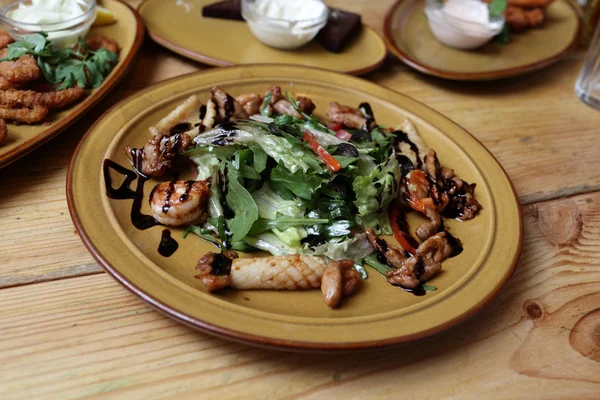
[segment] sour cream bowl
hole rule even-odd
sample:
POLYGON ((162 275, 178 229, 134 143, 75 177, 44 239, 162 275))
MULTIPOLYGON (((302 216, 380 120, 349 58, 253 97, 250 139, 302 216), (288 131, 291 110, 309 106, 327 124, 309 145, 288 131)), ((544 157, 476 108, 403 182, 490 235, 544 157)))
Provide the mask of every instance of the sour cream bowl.
POLYGON ((324 26, 327 22, 329 11, 326 5, 321 0, 304 0, 300 1, 288 0, 242 0, 242 16, 246 21, 250 30, 256 38, 268 46, 281 49, 294 49, 302 46, 311 41, 324 26))
MULTIPOLYGON (((475 2, 470 0, 464 1, 458 7, 454 6, 452 10, 447 9, 449 2, 445 3, 435 0, 428 0, 425 11, 431 31, 439 41, 451 47, 468 50, 477 48, 488 42, 495 36, 501 32, 504 25, 504 17, 491 17, 488 15, 475 15, 467 13, 463 16, 459 15, 456 11, 460 7, 468 7, 467 3, 475 2)), ((461 3, 456 0, 451 3, 461 3)), ((487 5, 483 4, 487 12, 487 5)))
MULTIPOLYGON (((70 14, 62 19, 60 13, 51 11, 51 9, 36 9, 32 0, 0 0, 0 27, 8 32, 14 40, 21 40, 24 36, 41 32, 47 33, 54 46, 62 48, 70 47, 76 44, 79 36, 85 37, 94 21, 96 16, 96 0, 70 0, 74 7, 69 7, 70 14), (20 8, 26 10, 27 22, 20 18, 24 13, 16 10, 20 8), (32 18, 41 22, 30 22, 32 18), (30 11, 27 7, 31 7, 30 11)), ((56 4, 58 0, 50 0, 48 5, 56 4)))

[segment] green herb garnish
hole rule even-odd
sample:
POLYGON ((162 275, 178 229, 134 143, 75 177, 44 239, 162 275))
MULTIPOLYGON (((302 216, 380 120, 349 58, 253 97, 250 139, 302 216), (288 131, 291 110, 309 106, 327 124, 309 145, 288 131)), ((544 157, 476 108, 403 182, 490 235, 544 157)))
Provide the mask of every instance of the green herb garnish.
POLYGON ((489 12, 490 17, 498 17, 502 16, 507 7, 507 0, 492 0, 489 4, 488 6, 489 12))
POLYGON ((104 48, 100 48, 96 51, 89 50, 86 42, 80 36, 76 48, 61 49, 53 48, 51 41, 47 39, 47 34, 43 32, 25 36, 22 40, 8 44, 7 56, 0 59, 0 61, 13 61, 26 54, 33 55, 46 81, 57 86, 59 90, 77 86, 84 88, 98 88, 118 61, 118 55, 104 48))

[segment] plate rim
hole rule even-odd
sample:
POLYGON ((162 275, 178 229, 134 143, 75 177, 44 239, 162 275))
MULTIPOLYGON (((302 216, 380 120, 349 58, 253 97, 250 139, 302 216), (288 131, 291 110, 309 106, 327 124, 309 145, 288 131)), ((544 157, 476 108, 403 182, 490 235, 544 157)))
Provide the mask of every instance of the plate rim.
POLYGON ((392 35, 392 19, 398 7, 404 2, 410 0, 396 0, 388 10, 385 15, 384 24, 384 40, 389 51, 399 59, 410 67, 422 73, 440 78, 457 81, 486 81, 509 78, 525 74, 542 69, 555 63, 563 58, 576 48, 582 33, 582 16, 570 1, 564 1, 574 12, 577 18, 577 29, 573 39, 566 48, 553 56, 547 58, 536 62, 517 67, 508 68, 500 70, 483 72, 453 72, 429 66, 412 57, 398 47, 392 35))
MULTIPOLYGON (((286 340, 246 333, 241 331, 222 327, 196 318, 167 305, 129 280, 113 266, 93 244, 80 220, 75 204, 73 181, 73 174, 80 150, 97 125, 102 121, 107 114, 111 113, 133 97, 143 95, 159 86, 168 85, 171 81, 182 80, 194 75, 201 75, 212 71, 207 71, 196 71, 167 79, 125 97, 103 113, 88 130, 79 142, 74 152, 68 167, 66 181, 66 193, 68 209, 75 227, 85 246, 97 262, 116 280, 151 307, 162 314, 187 326, 211 335, 241 343, 270 349, 291 351, 342 352, 383 348, 424 338, 442 332, 464 321, 477 313, 493 300, 504 287, 513 275, 520 259, 524 240, 523 219, 522 208, 514 185, 506 171, 496 158, 479 139, 474 136, 462 126, 429 106, 407 95, 403 95, 459 127, 470 136, 490 155, 505 177, 511 189, 512 197, 517 207, 518 215, 518 235, 517 248, 503 277, 483 299, 455 318, 418 333, 380 340, 368 340, 352 342, 321 342, 286 340)), ((271 68, 275 65, 286 66, 286 64, 249 64, 225 68, 230 69, 242 69, 256 67, 266 67, 271 68)), ((309 67, 300 67, 340 75, 344 75, 326 69, 309 67)), ((369 83, 397 93, 401 93, 393 89, 368 81, 369 83)))
POLYGON ((114 69, 112 74, 98 89, 94 95, 85 99, 80 103, 81 111, 79 112, 71 113, 51 126, 20 145, 14 148, 8 152, 0 155, 0 168, 4 167, 28 154, 54 138, 64 131, 87 113, 98 103, 108 95, 124 77, 131 68, 135 56, 139 53, 144 37, 144 23, 138 11, 122 0, 112 0, 126 6, 135 18, 136 23, 134 40, 130 51, 122 62, 114 69))
MULTIPOLYGON (((217 59, 188 49, 170 41, 154 32, 153 32, 148 25, 147 30, 148 36, 154 41, 165 48, 191 60, 202 63, 209 66, 224 67, 254 65, 260 65, 265 63, 234 64, 228 61, 217 59)), ((384 37, 374 29, 367 25, 363 24, 363 28, 371 31, 378 38, 384 49, 381 56, 373 63, 366 67, 357 69, 337 70, 324 69, 328 71, 348 74, 353 75, 362 75, 377 70, 386 60, 389 48, 384 37)), ((144 0, 137 6, 136 10, 141 17, 141 12, 140 10, 145 3, 156 0, 144 0)), ((290 64, 273 63, 272 65, 294 65, 290 64)), ((323 68, 315 67, 314 68, 322 69, 323 68)))

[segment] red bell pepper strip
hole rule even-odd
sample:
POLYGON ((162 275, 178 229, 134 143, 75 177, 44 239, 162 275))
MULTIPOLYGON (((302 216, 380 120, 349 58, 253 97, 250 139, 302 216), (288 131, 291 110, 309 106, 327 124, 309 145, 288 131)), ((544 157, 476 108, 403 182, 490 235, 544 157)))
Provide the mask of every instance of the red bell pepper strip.
POLYGON ((336 172, 342 168, 341 164, 318 143, 313 134, 307 131, 306 131, 303 138, 308 144, 312 151, 315 152, 328 167, 331 171, 336 172))
POLYGON ((410 243, 409 234, 405 232, 401 231, 398 223, 398 219, 400 216, 399 212, 399 208, 397 204, 391 204, 390 209, 390 223, 392 230, 393 234, 395 238, 403 249, 412 255, 416 255, 416 250, 414 246, 410 243))
POLYGON ((341 129, 339 130, 338 130, 335 136, 345 141, 349 141, 353 135, 348 132, 342 129, 341 129))
POLYGON ((328 122, 327 125, 329 129, 336 132, 343 128, 343 124, 341 123, 328 122))

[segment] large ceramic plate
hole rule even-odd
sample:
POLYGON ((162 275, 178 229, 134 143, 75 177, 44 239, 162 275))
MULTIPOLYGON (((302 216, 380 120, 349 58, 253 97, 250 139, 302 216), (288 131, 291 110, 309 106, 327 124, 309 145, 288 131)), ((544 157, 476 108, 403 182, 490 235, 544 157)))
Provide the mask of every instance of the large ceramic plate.
MULTIPOLYGON (((357 78, 321 70, 280 65, 256 65, 209 70, 169 80, 135 94, 106 113, 87 133, 75 153, 68 174, 68 201, 73 220, 86 245, 101 265, 119 281, 147 302, 176 320, 212 334, 249 343, 289 348, 334 350, 377 347, 415 339, 443 330, 481 309, 500 289, 512 274, 520 252, 522 237, 522 224, 519 205, 511 183, 500 165, 481 144, 461 127, 424 105, 401 94, 357 78), (264 291, 229 291, 216 295, 207 294, 200 281, 194 278, 197 259, 213 248, 197 237, 181 238, 182 230, 172 230, 180 248, 169 258, 162 257, 157 251, 163 227, 139 231, 130 222, 131 200, 110 200, 106 197, 102 169, 103 160, 107 158, 128 167, 123 147, 128 144, 140 146, 149 138, 148 128, 189 95, 196 92, 204 102, 208 100, 210 86, 219 85, 233 95, 251 91, 257 92, 272 84, 311 97, 317 105, 318 115, 332 99, 348 105, 369 101, 379 123, 390 126, 407 117, 414 121, 424 139, 437 150, 442 163, 456 169, 459 176, 477 184, 477 196, 483 207, 480 215, 468 222, 448 221, 447 226, 463 241, 465 249, 462 254, 445 262, 443 271, 430 282, 439 289, 421 297, 414 296, 388 284, 382 276, 372 269, 363 289, 345 302, 342 308, 333 310, 324 305, 320 291, 288 292, 264 291)), ((146 197, 155 182, 148 181, 145 186, 146 197)), ((114 175, 115 187, 123 180, 114 175)), ((409 221, 414 229, 418 215, 409 221)), ((143 212, 150 213, 145 200, 143 212)))
POLYGON ((547 19, 543 27, 518 34, 511 34, 511 40, 506 46, 492 41, 481 48, 470 51, 454 49, 444 45, 437 40, 430 31, 424 12, 425 0, 399 0, 389 9, 384 26, 386 40, 391 52, 410 66, 424 73, 448 79, 459 80, 489 80, 515 76, 543 68, 559 60, 576 46, 581 31, 581 22, 574 5, 568 0, 556 0, 547 9, 547 19))
POLYGON ((298 50, 288 51, 271 48, 261 43, 252 35, 245 22, 202 17, 201 12, 204 5, 214 3, 216 0, 146 0, 137 8, 147 26, 150 37, 163 46, 185 57, 207 64, 217 66, 229 66, 264 62, 318 67, 340 72, 354 74, 362 74, 375 69, 383 63, 387 53, 385 42, 374 30, 365 26, 362 30, 340 54, 329 53, 316 40, 298 50))
POLYGON ((49 115, 44 124, 32 125, 8 125, 8 136, 0 146, 0 168, 23 156, 59 134, 76 121, 105 96, 120 80, 127 71, 129 66, 139 49, 143 39, 143 24, 137 13, 127 5, 117 0, 103 0, 98 3, 112 11, 115 15, 117 22, 107 26, 95 27, 90 30, 90 34, 101 34, 116 40, 121 48, 119 61, 100 87, 91 91, 84 100, 59 112, 54 112, 49 115))

